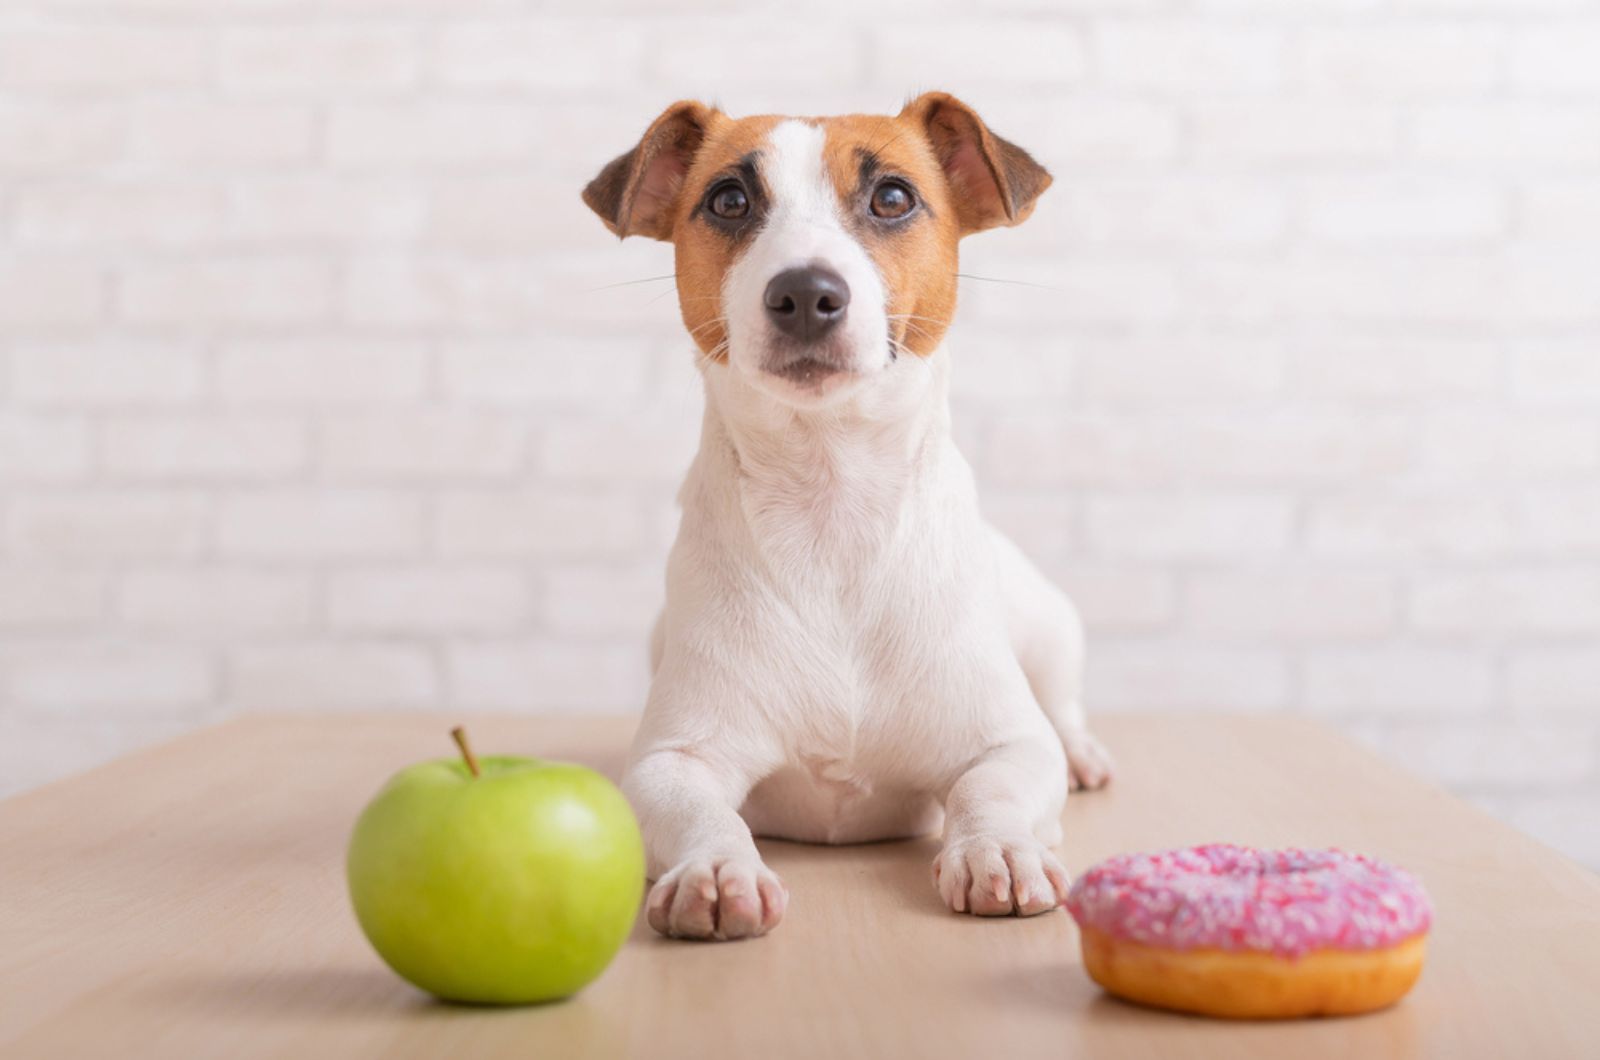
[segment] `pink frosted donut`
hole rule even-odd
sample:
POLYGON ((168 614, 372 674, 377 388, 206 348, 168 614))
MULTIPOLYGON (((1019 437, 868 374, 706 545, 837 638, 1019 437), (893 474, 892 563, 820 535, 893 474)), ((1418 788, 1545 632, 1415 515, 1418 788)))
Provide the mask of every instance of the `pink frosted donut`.
POLYGON ((1226 843, 1180 850, 1119 856, 1101 863, 1076 879, 1066 904, 1080 928, 1086 971, 1108 991, 1142 1003, 1221 1016, 1262 1018, 1360 1012, 1389 1005, 1405 994, 1420 973, 1432 913, 1427 895, 1413 876, 1376 860, 1336 850, 1258 850, 1226 843))

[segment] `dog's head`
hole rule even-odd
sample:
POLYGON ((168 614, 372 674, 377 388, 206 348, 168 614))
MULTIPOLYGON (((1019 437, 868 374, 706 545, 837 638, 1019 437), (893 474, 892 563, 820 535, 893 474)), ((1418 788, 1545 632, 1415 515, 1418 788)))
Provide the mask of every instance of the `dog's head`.
POLYGON ((971 108, 945 93, 927 93, 892 117, 856 115, 819 119, 763 116, 735 119, 697 101, 676 103, 653 122, 635 148, 610 162, 584 191, 584 200, 617 236, 642 235, 674 243, 679 301, 686 327, 708 360, 729 365, 755 386, 790 405, 822 405, 882 371, 899 356, 925 356, 939 345, 955 307, 958 243, 963 235, 1024 220, 1052 179, 1024 150, 993 134, 971 108))

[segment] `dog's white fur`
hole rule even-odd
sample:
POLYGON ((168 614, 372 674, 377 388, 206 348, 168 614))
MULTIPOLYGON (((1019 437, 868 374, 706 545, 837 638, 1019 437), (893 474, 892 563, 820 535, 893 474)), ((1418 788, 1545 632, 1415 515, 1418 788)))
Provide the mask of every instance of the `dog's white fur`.
POLYGON ((684 518, 667 567, 667 603, 651 641, 653 684, 624 785, 643 827, 654 885, 648 903, 649 921, 668 935, 729 938, 760 934, 781 920, 788 894, 757 853, 753 833, 817 842, 851 842, 921 834, 943 827, 945 841, 933 867, 938 891, 952 910, 982 913, 1041 913, 1062 901, 1068 877, 1053 852, 1069 781, 1095 786, 1107 779, 1110 759, 1086 729, 1080 701, 1081 624, 1072 604, 980 515, 972 474, 950 438, 948 402, 949 359, 942 349, 926 357, 892 355, 881 282, 869 256, 850 235, 822 168, 822 134, 812 125, 787 121, 773 129, 762 157, 771 196, 770 217, 722 287, 730 341, 727 362, 703 362, 706 404, 700 449, 680 493, 684 518), (769 334, 760 296, 769 278, 785 268, 821 261, 843 275, 853 292, 846 324, 852 367, 821 386, 796 384, 761 370, 769 334))

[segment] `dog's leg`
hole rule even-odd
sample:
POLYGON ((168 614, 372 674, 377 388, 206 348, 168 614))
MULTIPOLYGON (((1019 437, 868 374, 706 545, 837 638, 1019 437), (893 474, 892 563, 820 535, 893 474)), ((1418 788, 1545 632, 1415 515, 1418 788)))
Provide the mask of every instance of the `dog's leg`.
POLYGON ((1071 789, 1098 789, 1109 782, 1115 769, 1111 755, 1089 729, 1082 701, 1084 638, 1081 618, 1069 598, 1047 579, 1008 538, 994 530, 1002 590, 1012 644, 1035 697, 1061 741, 1067 757, 1071 789))
POLYGON ((1052 910, 1066 900, 1069 876, 1042 836, 1053 842, 1060 836, 1060 815, 1066 792, 1061 748, 1047 738, 1008 742, 988 752, 955 781, 946 798, 946 823, 943 847, 933 864, 934 881, 943 900, 954 911, 985 915, 1032 915, 1052 910))
POLYGON ((775 927, 784 914, 788 896, 782 882, 762 862, 748 826, 736 810, 752 784, 724 765, 715 767, 690 752, 674 749, 659 749, 642 754, 629 771, 622 785, 640 820, 654 884, 646 901, 648 923, 663 935, 685 938, 732 939, 761 935, 775 927))

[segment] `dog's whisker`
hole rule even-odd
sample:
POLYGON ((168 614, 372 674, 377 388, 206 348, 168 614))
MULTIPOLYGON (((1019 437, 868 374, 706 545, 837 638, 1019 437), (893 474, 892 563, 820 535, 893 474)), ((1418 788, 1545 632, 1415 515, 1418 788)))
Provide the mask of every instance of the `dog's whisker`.
POLYGON ((953 274, 960 279, 964 279, 991 283, 1022 286, 1036 288, 1064 294, 1064 289, 1050 285, 1027 281, 1002 278, 989 277, 958 272, 953 274))
POLYGON ((950 324, 949 320, 916 315, 912 314, 888 314, 887 319, 894 321, 921 321, 944 327, 950 324))
POLYGON ((726 317, 718 316, 699 325, 694 328, 688 330, 688 334, 692 337, 696 335, 701 331, 713 326, 720 324, 726 326, 727 322, 726 317))
POLYGON ((588 288, 585 293, 591 293, 654 282, 658 282, 675 279, 675 274, 662 275, 617 282, 588 288))

